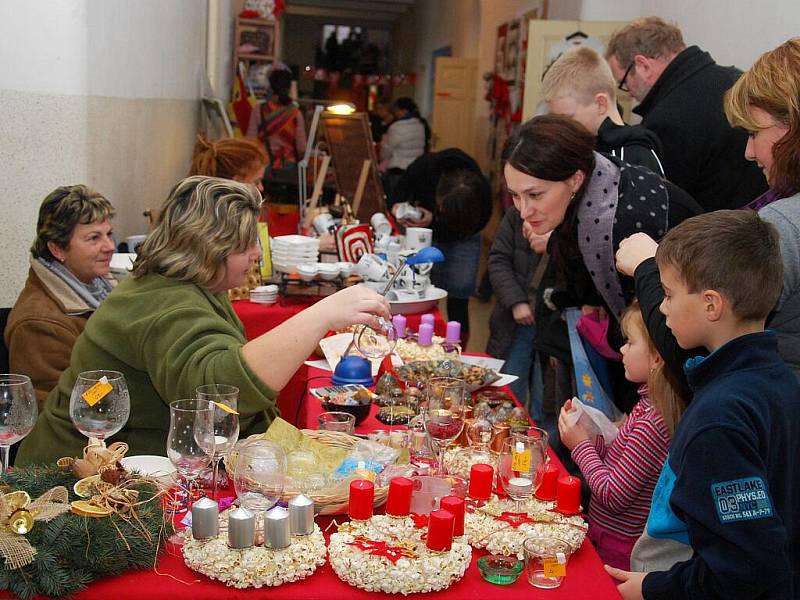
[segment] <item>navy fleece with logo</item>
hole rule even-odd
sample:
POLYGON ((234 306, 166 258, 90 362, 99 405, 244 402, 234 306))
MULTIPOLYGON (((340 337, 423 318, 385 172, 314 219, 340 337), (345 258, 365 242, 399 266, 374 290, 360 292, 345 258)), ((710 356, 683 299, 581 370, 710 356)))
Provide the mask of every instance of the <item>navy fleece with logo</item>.
POLYGON ((647 531, 648 536, 690 544, 694 553, 691 559, 674 565, 670 570, 649 573, 643 581, 643 594, 645 599, 706 598, 796 598, 800 592, 799 573, 800 477, 800 384, 777 353, 777 337, 769 331, 737 337, 708 356, 687 361, 686 374, 695 394, 678 427, 654 495, 647 531))

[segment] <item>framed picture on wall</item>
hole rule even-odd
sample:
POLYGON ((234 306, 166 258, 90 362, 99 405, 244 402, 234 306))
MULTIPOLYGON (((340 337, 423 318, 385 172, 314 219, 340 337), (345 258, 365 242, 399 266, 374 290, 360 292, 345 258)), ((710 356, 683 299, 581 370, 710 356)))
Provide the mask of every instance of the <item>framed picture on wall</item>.
POLYGON ((235 37, 238 58, 261 59, 273 59, 275 55, 275 22, 264 19, 245 19, 239 18, 237 22, 235 37))

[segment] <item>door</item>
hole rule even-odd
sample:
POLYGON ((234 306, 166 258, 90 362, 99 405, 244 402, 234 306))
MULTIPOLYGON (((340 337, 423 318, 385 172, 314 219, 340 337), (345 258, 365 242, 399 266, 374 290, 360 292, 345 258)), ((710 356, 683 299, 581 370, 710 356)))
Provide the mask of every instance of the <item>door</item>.
POLYGON ((456 146, 471 156, 475 155, 474 125, 477 84, 477 60, 447 57, 436 58, 431 130, 432 128, 431 151, 437 151, 456 146))
MULTIPOLYGON (((541 98, 540 94, 542 77, 547 67, 571 46, 586 45, 604 54, 606 44, 612 33, 627 24, 627 22, 604 22, 541 20, 530 20, 529 25, 523 112, 523 121, 543 112, 540 108, 541 98)), ((628 123, 631 115, 632 98, 627 92, 617 91, 617 99, 624 111, 623 117, 628 123)))

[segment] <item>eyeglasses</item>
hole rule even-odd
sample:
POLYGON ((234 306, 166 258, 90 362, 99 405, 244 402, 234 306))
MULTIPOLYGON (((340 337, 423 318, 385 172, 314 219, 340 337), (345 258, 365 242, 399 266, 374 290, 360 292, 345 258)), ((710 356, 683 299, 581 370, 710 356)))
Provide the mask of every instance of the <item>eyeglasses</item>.
POLYGON ((618 84, 618 90, 625 92, 629 92, 629 89, 626 83, 627 78, 629 75, 635 64, 635 62, 631 62, 625 72, 618 84))

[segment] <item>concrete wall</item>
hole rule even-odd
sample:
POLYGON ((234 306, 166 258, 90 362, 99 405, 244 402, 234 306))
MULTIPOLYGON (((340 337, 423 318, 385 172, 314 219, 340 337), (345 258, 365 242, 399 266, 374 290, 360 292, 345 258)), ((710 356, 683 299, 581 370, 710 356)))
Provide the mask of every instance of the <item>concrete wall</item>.
POLYGON ((194 0, 59 0, 4 0, 0 5, 0 100, 3 116, 0 120, 0 211, 4 216, 4 235, 0 237, 0 279, 5 283, 0 291, 0 305, 11 306, 24 283, 39 204, 47 193, 59 185, 86 183, 107 196, 118 210, 114 224, 118 241, 128 235, 146 231, 143 208, 160 204, 174 183, 187 172, 199 115, 198 100, 203 86, 206 56, 206 1, 194 0))

